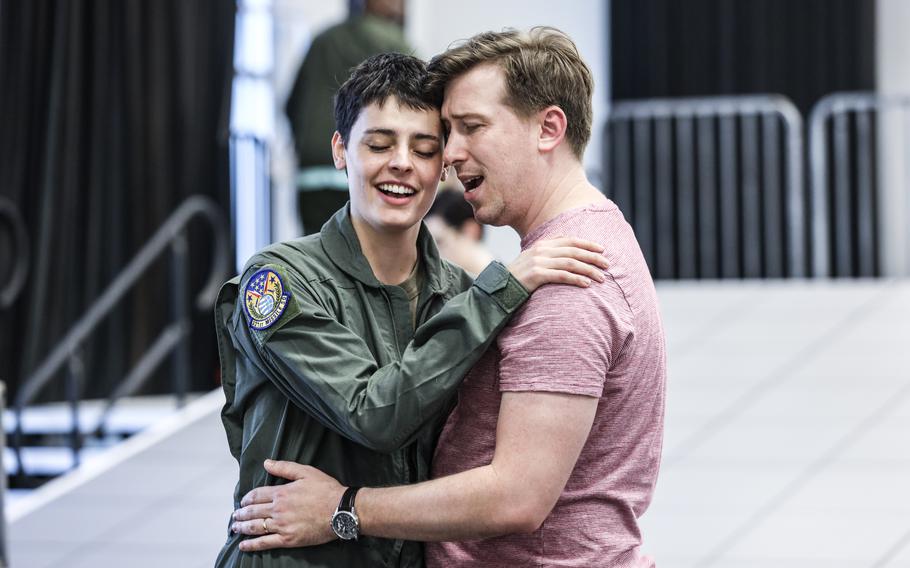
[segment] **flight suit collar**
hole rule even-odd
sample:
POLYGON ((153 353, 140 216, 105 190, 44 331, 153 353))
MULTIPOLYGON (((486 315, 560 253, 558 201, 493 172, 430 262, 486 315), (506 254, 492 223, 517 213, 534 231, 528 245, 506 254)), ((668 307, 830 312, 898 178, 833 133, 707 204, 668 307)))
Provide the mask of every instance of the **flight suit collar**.
MULTIPOLYGON (((377 280, 362 250, 350 217, 350 204, 348 204, 333 215, 321 229, 321 244, 329 259, 343 271, 355 279, 371 287, 379 288, 384 285, 377 280)), ((431 293, 445 293, 449 285, 449 278, 446 278, 447 269, 443 265, 437 246, 425 224, 421 222, 417 241, 418 253, 423 261, 426 269, 425 275, 426 283, 431 293)))

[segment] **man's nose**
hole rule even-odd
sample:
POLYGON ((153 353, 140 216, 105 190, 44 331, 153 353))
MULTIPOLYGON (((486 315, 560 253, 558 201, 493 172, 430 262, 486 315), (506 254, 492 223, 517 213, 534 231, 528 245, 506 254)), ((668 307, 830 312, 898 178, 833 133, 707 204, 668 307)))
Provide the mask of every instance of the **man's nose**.
POLYGON ((450 165, 455 166, 465 161, 466 157, 465 146, 463 138, 453 131, 447 138, 444 150, 444 162, 450 165))

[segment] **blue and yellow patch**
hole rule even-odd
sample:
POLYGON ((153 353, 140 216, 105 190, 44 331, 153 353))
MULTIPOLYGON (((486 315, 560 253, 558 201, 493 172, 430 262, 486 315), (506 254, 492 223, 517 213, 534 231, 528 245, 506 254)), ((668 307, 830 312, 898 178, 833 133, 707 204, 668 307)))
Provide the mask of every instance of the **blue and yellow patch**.
POLYGON ((291 295, 285 291, 284 284, 277 272, 266 268, 258 271, 250 277, 245 289, 244 307, 249 320, 249 328, 256 330, 263 330, 267 329, 277 322, 286 309, 291 295))

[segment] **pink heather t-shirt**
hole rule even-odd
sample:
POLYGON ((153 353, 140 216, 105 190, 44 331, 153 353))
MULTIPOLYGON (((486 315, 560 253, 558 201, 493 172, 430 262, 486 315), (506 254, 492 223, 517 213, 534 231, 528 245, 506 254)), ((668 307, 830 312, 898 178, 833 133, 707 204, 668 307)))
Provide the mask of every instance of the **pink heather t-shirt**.
POLYGON ((609 265, 605 283, 595 283, 588 289, 565 285, 547 285, 536 291, 465 379, 459 391, 458 403, 443 429, 434 458, 432 477, 445 476, 492 463, 502 391, 527 391, 567 393, 600 398, 592 428, 569 480, 551 513, 537 532, 464 542, 428 543, 425 550, 429 567, 496 566, 652 567, 655 562, 638 551, 642 541, 637 521, 651 501, 661 456, 666 368, 664 335, 654 285, 632 230, 615 205, 607 200, 600 204, 567 211, 530 233, 522 242, 522 249, 545 237, 576 236, 603 244, 609 265))

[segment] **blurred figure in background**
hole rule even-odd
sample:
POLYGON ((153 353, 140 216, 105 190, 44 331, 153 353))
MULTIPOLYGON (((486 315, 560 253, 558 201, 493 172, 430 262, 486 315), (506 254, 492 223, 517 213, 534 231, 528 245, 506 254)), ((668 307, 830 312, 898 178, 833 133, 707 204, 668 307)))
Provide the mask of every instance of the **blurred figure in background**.
POLYGON ((442 257, 460 266, 473 275, 479 274, 494 258, 482 243, 484 232, 483 225, 475 220, 472 208, 463 197, 463 189, 451 184, 440 189, 425 221, 435 239, 442 257))
POLYGON ((333 117, 333 98, 339 87, 350 75, 352 69, 371 55, 385 52, 412 53, 412 49, 405 40, 402 27, 404 19, 404 0, 365 0, 362 11, 352 9, 351 16, 343 22, 327 29, 314 38, 299 70, 285 108, 293 134, 299 169, 297 179, 299 215, 305 234, 317 233, 335 211, 342 207, 348 200, 348 185, 344 173, 334 169, 330 145, 325 142, 331 138, 335 128, 333 117))

